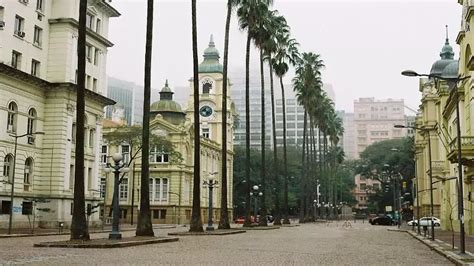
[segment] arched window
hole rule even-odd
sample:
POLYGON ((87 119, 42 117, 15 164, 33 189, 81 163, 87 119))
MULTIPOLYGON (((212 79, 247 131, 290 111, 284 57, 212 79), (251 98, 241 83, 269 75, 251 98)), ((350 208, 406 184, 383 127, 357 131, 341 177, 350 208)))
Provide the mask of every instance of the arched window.
POLYGON ((12 101, 12 102, 9 103, 8 108, 7 128, 7 132, 10 132, 15 133, 16 131, 16 127, 17 117, 18 107, 16 103, 12 101))
POLYGON ((24 191, 29 191, 32 184, 33 174, 33 160, 30 156, 29 158, 27 158, 25 162, 24 175, 24 191))
POLYGON ((8 183, 12 181, 13 171, 13 155, 11 154, 9 154, 5 156, 4 161, 3 172, 3 176, 7 178, 8 179, 8 183))
POLYGON ((35 133, 36 121, 36 115, 37 117, 36 111, 34 108, 30 108, 28 112, 27 132, 27 134, 32 134, 34 131, 35 133))
POLYGON ((209 94, 212 88, 213 82, 211 79, 207 78, 202 81, 202 93, 205 94, 209 94))

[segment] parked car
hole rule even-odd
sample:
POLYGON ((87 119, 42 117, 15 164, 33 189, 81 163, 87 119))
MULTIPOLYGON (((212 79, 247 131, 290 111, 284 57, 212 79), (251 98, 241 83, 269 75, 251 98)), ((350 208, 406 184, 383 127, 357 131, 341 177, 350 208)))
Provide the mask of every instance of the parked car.
POLYGON ((238 217, 236 220, 235 218, 235 223, 238 224, 244 224, 245 220, 245 216, 242 216, 238 217))
MULTIPOLYGON (((435 227, 441 225, 441 220, 435 217, 422 217, 420 220, 420 226, 431 226, 431 219, 433 219, 433 223, 435 227)), ((413 225, 417 226, 418 224, 418 220, 413 220, 406 223, 410 226, 414 226, 413 225)))
POLYGON ((381 216, 374 218, 368 221, 373 225, 393 225, 394 223, 394 222, 390 216, 388 216, 384 215, 386 216, 381 216))

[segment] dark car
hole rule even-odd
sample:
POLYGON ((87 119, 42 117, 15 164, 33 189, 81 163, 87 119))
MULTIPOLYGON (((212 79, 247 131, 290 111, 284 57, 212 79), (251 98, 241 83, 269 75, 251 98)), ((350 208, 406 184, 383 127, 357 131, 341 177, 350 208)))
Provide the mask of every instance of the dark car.
POLYGON ((393 225, 394 223, 391 217, 389 216, 381 216, 374 218, 369 221, 372 225, 393 225))

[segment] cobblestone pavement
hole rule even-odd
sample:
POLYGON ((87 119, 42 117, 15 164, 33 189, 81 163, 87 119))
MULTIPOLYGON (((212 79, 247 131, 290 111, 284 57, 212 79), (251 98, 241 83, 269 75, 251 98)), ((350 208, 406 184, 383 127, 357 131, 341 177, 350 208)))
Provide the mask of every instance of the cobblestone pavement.
MULTIPOLYGON (((342 227, 342 222, 334 222, 327 224, 306 224, 296 227, 281 228, 276 230, 255 230, 242 234, 222 236, 191 236, 181 237, 178 242, 113 249, 71 249, 49 248, 33 248, 33 243, 62 239, 66 240, 69 236, 55 236, 0 239, 0 264, 61 265, 93 265, 102 264, 106 265, 139 264, 234 265, 380 265, 453 265, 450 262, 407 234, 399 232, 389 232, 385 226, 372 226, 366 223, 352 223, 352 227, 342 227)), ((154 230, 158 236, 166 236, 168 232, 188 230, 181 227, 172 229, 160 229, 154 230)), ((93 238, 107 237, 107 234, 93 234, 93 238)), ((134 232, 124 232, 123 236, 133 236, 134 232)))

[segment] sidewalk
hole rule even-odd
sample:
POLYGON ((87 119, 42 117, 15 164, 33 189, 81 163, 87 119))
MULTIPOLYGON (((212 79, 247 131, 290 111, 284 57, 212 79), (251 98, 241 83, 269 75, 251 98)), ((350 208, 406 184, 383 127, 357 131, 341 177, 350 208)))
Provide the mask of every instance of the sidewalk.
MULTIPOLYGON (((54 235, 69 235, 70 233, 69 228, 63 229, 60 233, 59 229, 43 228, 35 228, 33 235, 30 228, 12 228, 12 234, 8 235, 8 229, 0 228, 0 238, 19 237, 43 236, 54 235)), ((112 226, 108 225, 103 228, 90 228, 89 232, 90 234, 99 233, 106 233, 112 231, 112 226)), ((136 225, 124 224, 120 224, 120 231, 132 231, 136 229, 136 225)), ((174 228, 178 226, 182 226, 183 225, 167 224, 154 224, 153 227, 154 229, 165 228, 174 228)))

